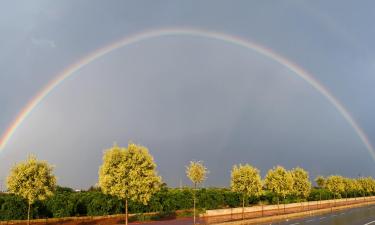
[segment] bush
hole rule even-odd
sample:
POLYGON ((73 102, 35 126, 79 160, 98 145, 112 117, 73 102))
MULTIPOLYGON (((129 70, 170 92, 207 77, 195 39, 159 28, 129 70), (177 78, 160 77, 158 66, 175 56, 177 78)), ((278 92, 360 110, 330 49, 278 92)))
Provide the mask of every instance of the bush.
POLYGON ((333 199, 333 194, 326 189, 318 188, 313 188, 308 198, 308 201, 317 201, 321 199, 322 200, 333 199))
MULTIPOLYGON (((124 213, 124 201, 112 196, 104 194, 97 188, 91 188, 91 191, 81 192, 75 192, 70 188, 62 187, 58 187, 54 195, 45 201, 38 201, 33 204, 32 209, 32 214, 33 218, 59 217, 82 216, 93 216, 117 214, 124 213)), ((164 185, 151 199, 147 206, 140 203, 129 201, 129 212, 138 214, 138 218, 144 220, 149 219, 143 214, 149 212, 158 212, 157 217, 176 217, 176 210, 191 210, 193 206, 193 190, 190 188, 176 189, 178 188, 169 188, 164 185)), ((242 195, 232 192, 228 189, 222 188, 204 188, 196 191, 197 199, 197 209, 202 212, 207 209, 223 208, 230 207, 242 207, 242 195)), ((27 215, 27 202, 19 197, 9 194, 0 194, 0 220, 7 220, 26 219, 27 215)), ((263 204, 277 204, 277 197, 273 192, 265 191, 263 195, 259 197, 251 197, 245 200, 250 204, 259 204, 260 200, 263 204)), ((313 188, 307 200, 312 201, 321 199, 325 200, 333 198, 333 194, 325 189, 313 188)), ((301 200, 294 196, 287 196, 285 203, 297 202, 301 200)), ((192 211, 187 211, 185 215, 190 215, 192 211)), ((281 197, 279 203, 284 203, 281 197)))
POLYGON ((26 219, 27 217, 27 213, 28 205, 26 201, 19 197, 14 195, 1 195, 0 198, 0 220, 17 220, 26 219))
POLYGON ((206 209, 210 209, 221 208, 225 206, 226 204, 225 205, 224 191, 220 189, 216 189, 212 188, 208 189, 204 188, 197 192, 197 207, 199 208, 206 209))
POLYGON ((87 214, 90 216, 98 216, 115 214, 119 214, 124 212, 124 205, 122 200, 121 202, 118 198, 103 194, 104 193, 98 192, 94 192, 95 194, 92 193, 91 196, 92 197, 90 202, 87 207, 87 214))
POLYGON ((223 193, 223 194, 225 205, 224 207, 231 207, 231 208, 240 206, 241 204, 241 195, 239 193, 235 193, 228 190, 225 190, 223 193))
POLYGON ((52 216, 53 217, 57 218, 73 216, 75 214, 74 211, 74 200, 73 202, 71 197, 72 193, 68 193, 60 192, 62 193, 57 193, 46 201, 46 205, 48 210, 51 212, 52 216))

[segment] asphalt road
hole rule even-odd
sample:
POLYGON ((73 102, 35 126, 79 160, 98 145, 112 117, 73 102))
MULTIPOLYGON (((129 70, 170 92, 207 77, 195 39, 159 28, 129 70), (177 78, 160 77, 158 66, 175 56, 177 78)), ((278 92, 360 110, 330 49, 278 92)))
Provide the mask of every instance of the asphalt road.
MULTIPOLYGON (((375 225, 375 207, 373 204, 372 206, 356 208, 338 211, 334 211, 333 213, 329 213, 307 217, 296 219, 292 219, 287 221, 283 221, 261 224, 264 225, 375 225)), ((161 221, 157 221, 142 223, 139 224, 143 225, 189 225, 193 224, 192 218, 180 218, 180 219, 161 221)), ((205 224, 204 221, 200 221, 200 224, 205 224)))
POLYGON ((304 225, 302 224, 311 225, 368 225, 372 224, 375 225, 375 206, 370 206, 366 207, 356 208, 340 211, 336 211, 332 213, 319 215, 286 221, 277 222, 269 223, 265 223, 264 225, 268 224, 277 225, 304 225))

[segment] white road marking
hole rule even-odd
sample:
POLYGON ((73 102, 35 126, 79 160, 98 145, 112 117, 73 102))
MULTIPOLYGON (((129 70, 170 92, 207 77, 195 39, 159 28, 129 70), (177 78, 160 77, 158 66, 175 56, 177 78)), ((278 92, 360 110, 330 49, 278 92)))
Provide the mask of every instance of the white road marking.
POLYGON ((321 217, 320 220, 322 220, 326 218, 327 217, 321 217))
POLYGON ((289 224, 292 225, 298 225, 299 223, 298 221, 297 223, 289 224))
POLYGON ((375 219, 374 221, 369 222, 363 225, 367 225, 375 223, 375 219))
POLYGON ((307 220, 306 223, 313 222, 315 220, 313 219, 309 219, 311 220, 307 220))

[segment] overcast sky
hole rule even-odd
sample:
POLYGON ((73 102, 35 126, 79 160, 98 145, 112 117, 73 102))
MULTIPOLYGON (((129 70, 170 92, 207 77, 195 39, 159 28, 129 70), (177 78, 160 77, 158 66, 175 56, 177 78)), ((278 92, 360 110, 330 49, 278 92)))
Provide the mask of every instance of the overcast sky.
MULTIPOLYGON (((249 163, 259 168, 263 175, 275 165, 282 165, 289 169, 298 166, 306 168, 311 176, 337 174, 354 177, 361 175, 375 176, 375 163, 366 148, 352 128, 327 99, 294 73, 271 59, 252 51, 223 41, 206 38, 180 35, 154 38, 112 52, 91 63, 58 86, 37 106, 17 130, 0 154, 0 180, 4 181, 10 167, 31 153, 54 164, 59 184, 79 188, 86 188, 97 183, 97 175, 103 151, 115 142, 125 147, 130 140, 148 147, 158 166, 159 173, 170 186, 177 186, 182 181, 184 185, 190 185, 184 173, 184 166, 191 160, 203 160, 210 171, 205 186, 228 186, 231 166, 237 163, 249 163)), ((339 99, 371 140, 375 144, 375 74, 375 34, 373 27, 375 2, 371 1, 136 1, 47 1, 1 1, 0 22, 0 134, 4 131, 29 100, 62 70, 86 55, 117 40, 142 31, 171 27, 187 27, 220 32, 251 40, 285 57, 310 73, 339 99)))

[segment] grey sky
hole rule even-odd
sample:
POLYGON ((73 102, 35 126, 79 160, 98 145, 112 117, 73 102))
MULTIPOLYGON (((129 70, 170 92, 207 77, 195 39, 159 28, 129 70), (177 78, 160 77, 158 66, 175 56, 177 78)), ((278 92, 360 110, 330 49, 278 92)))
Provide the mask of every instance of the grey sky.
MULTIPOLYGON (((36 108, 19 128, 0 156, 0 180, 5 178, 11 165, 32 153, 55 164, 60 184, 83 188, 95 184, 102 151, 111 146, 114 141, 125 146, 129 140, 146 145, 154 156, 160 173, 168 184, 176 186, 180 178, 187 184, 183 167, 192 159, 204 160, 211 172, 206 185, 228 186, 229 170, 234 163, 251 163, 260 168, 263 174, 272 166, 279 164, 289 167, 301 166, 311 171, 312 175, 337 173, 349 176, 374 175, 375 164, 354 131, 328 101, 303 80, 277 63, 252 51, 220 41, 195 37, 178 36, 157 38, 115 51, 87 66, 59 86, 36 108)), ((375 144, 375 128, 373 120, 375 106, 372 102, 375 95, 375 67, 372 22, 375 18, 371 10, 374 6, 371 1, 352 2, 330 1, 128 1, 103 2, 99 1, 25 1, 21 2, 3 1, 0 14, 0 131, 4 130, 23 107, 44 85, 63 69, 89 53, 114 41, 141 31, 166 27, 191 27, 222 32, 253 40, 293 61, 311 73, 343 103, 367 134, 371 142, 375 144)))

